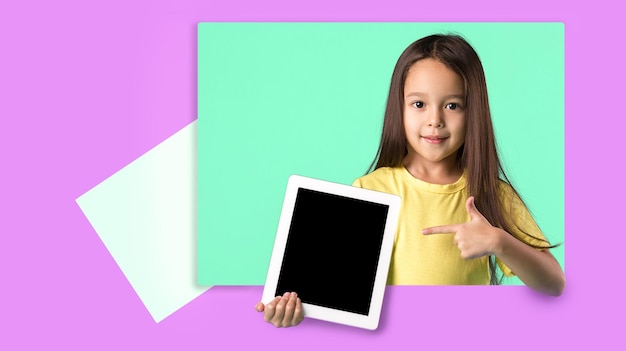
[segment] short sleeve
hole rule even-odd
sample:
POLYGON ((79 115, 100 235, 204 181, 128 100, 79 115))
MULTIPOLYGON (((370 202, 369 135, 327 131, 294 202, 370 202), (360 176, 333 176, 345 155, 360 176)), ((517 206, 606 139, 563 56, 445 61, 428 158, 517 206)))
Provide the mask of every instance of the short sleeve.
MULTIPOLYGON (((509 220, 510 231, 512 235, 527 244, 537 247, 546 247, 550 245, 542 232, 538 226, 527 208, 509 185, 503 182, 502 183, 500 194, 501 203, 505 214, 509 220)), ((505 276, 509 277, 515 275, 509 267, 496 258, 498 264, 505 276)))

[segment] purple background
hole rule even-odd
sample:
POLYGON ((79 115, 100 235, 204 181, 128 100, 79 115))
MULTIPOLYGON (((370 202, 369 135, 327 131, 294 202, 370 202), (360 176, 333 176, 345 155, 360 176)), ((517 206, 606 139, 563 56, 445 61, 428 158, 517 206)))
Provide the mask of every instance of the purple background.
POLYGON ((62 350, 264 348, 309 350, 328 349, 432 348, 499 347, 522 349, 555 347, 613 349, 623 348, 624 280, 613 260, 624 255, 624 231, 619 224, 624 206, 615 200, 626 195, 618 182, 624 127, 624 68, 622 50, 624 28, 623 10, 605 1, 595 1, 592 6, 566 1, 531 0, 517 3, 450 1, 446 2, 325 0, 303 3, 288 1, 233 1, 226 5, 211 1, 44 1, 2 2, 0 6, 0 150, 1 171, 0 254, 0 350, 41 349, 62 350), (265 323, 252 307, 262 294, 262 287, 214 287, 159 324, 155 323, 78 207, 74 199, 196 119, 196 23, 203 21, 557 21, 565 23, 566 73, 566 259, 568 284, 564 295, 557 299, 541 296, 524 287, 392 287, 387 290, 380 329, 374 332, 311 320, 297 328, 277 329, 265 323))

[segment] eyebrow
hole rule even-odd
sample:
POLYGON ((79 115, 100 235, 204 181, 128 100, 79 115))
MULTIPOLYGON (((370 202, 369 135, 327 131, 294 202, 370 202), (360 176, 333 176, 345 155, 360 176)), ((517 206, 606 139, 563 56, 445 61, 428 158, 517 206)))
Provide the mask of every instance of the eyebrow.
MULTIPOLYGON (((463 99, 461 100, 465 99, 465 95, 463 94, 451 94, 443 97, 446 99, 454 98, 463 99)), ((413 96, 417 97, 426 96, 429 94, 418 92, 412 92, 408 94, 404 97, 407 98, 413 96)))

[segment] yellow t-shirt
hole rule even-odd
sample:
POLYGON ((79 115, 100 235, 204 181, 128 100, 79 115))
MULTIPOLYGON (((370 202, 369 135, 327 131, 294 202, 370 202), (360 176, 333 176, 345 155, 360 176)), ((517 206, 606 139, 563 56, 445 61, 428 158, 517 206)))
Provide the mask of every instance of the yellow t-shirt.
MULTIPOLYGON (((428 227, 468 222, 469 218, 465 206, 468 197, 467 180, 464 175, 452 184, 431 184, 413 177, 404 166, 391 168, 387 167, 380 168, 369 174, 355 180, 353 186, 399 195, 402 199, 401 208, 394 243, 387 284, 392 285, 488 285, 490 280, 487 256, 468 260, 464 260, 455 244, 453 235, 446 234, 438 235, 422 235, 421 229, 428 227)), ((509 196, 505 204, 512 204, 514 223, 533 236, 544 239, 543 235, 524 206, 518 201, 511 201, 509 196)), ((541 245, 546 244, 520 233, 516 233, 526 241, 541 245)), ((512 194, 510 187, 503 182, 501 197, 512 194)), ((513 275, 509 268, 498 261, 503 273, 508 276, 513 275)))

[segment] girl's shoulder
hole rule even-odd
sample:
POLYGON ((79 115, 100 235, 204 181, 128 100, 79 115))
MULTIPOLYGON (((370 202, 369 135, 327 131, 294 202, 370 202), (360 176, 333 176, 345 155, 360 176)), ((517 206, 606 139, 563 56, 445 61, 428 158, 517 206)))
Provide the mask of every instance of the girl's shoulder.
POLYGON ((513 185, 506 181, 501 179, 499 182, 498 194, 501 208, 507 213, 507 217, 511 218, 514 222, 510 223, 518 227, 523 227, 525 222, 530 222, 534 223, 534 221, 527 206, 520 195, 514 187, 513 185))
POLYGON ((386 183, 393 179, 397 178, 401 174, 402 168, 400 167, 381 167, 365 175, 358 178, 353 182, 353 186, 366 187, 365 185, 375 183, 386 183))
POLYGON ((498 194, 501 200, 503 201, 519 203, 521 202, 521 198, 517 192, 511 184, 505 180, 499 178, 498 187, 498 194))

